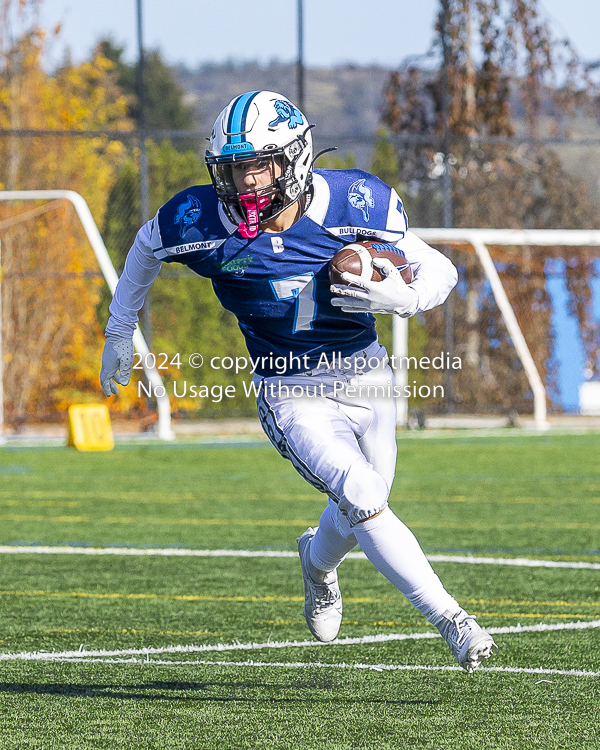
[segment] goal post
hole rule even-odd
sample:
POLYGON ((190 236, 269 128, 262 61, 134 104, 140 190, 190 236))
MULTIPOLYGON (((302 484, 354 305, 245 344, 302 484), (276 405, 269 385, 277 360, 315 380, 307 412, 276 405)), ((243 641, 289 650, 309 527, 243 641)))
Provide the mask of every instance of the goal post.
MULTIPOLYGON (((576 315, 581 331, 581 349, 587 359, 585 379, 599 392, 600 362, 600 230, 537 230, 420 228, 412 231, 429 244, 452 248, 453 258, 459 268, 459 283, 455 295, 455 321, 464 338, 455 341, 457 352, 465 357, 466 369, 456 374, 452 396, 456 413, 473 414, 495 412, 532 414, 537 429, 548 428, 548 407, 563 407, 556 394, 553 303, 550 266, 560 260, 567 300, 560 303, 576 315)), ((96 355, 88 345, 84 364, 78 356, 69 336, 85 341, 94 339, 96 347, 101 345, 101 333, 95 313, 99 293, 88 294, 84 285, 99 290, 103 277, 112 293, 119 279, 84 197, 69 190, 0 191, 0 207, 10 202, 37 201, 38 205, 14 215, 6 210, 0 216, 0 286, 5 314, 4 326, 0 325, 0 358, 9 363, 13 349, 20 358, 18 368, 13 361, 5 371, 4 391, 26 403, 25 386, 14 380, 24 374, 41 407, 10 412, 14 402, 2 399, 2 375, 0 371, 0 431, 4 424, 2 412, 6 405, 6 422, 21 423, 21 415, 57 413, 78 394, 88 395, 97 392, 96 355), (40 361, 35 369, 27 355, 40 340, 52 348, 57 329, 63 352, 69 352, 73 389, 54 401, 40 399, 39 384, 42 371, 52 374, 52 389, 60 382, 59 362, 40 361), (52 289, 53 324, 41 298, 48 299, 46 286, 52 289), (29 327, 16 348, 11 343, 24 320, 29 327), (64 238, 69 248, 64 252, 59 240, 68 217, 68 231, 64 238), (82 254, 74 262, 73 248, 82 254), (27 304, 18 304, 23 298, 26 289, 27 304), (26 319, 30 312, 35 315, 33 322, 26 319), (27 257, 20 268, 21 253, 27 257), (85 317, 87 329, 78 316, 85 317), (74 387, 85 380, 85 387, 74 387)), ((173 440, 170 402, 158 370, 154 367, 142 332, 136 329, 133 342, 155 393, 158 407, 157 435, 164 440, 173 440)), ((443 305, 410 322, 411 353, 438 354, 444 347, 443 305)), ((401 366, 395 371, 397 385, 406 386, 408 381, 409 321, 393 315, 392 350, 401 366)), ((398 424, 405 425, 408 419, 408 398, 399 397, 398 402, 398 424)), ((413 382, 442 383, 442 372, 421 373, 413 382)), ((427 407, 441 412, 446 404, 443 388, 427 407)), ((424 401, 416 398, 411 402, 415 409, 424 401)), ((120 404, 123 410, 130 408, 133 401, 120 404)))
MULTIPOLYGON (((118 280, 118 276, 106 248, 86 201, 80 194, 69 190, 35 190, 33 191, 0 191, 0 201, 44 201, 62 200, 69 201, 74 208, 89 242, 101 271, 112 294, 114 294, 118 280)), ((160 388, 159 392, 165 395, 156 395, 158 418, 158 437, 163 440, 173 440, 175 436, 171 426, 171 409, 169 399, 164 388, 160 388)), ((147 344, 140 330, 136 328, 133 337, 134 348, 141 354, 144 371, 155 392, 157 386, 162 386, 162 380, 156 368, 147 366, 150 358, 146 356, 149 352, 147 344)), ((0 433, 4 427, 3 414, 4 393, 2 387, 2 376, 0 372, 0 433)), ((2 305, 0 296, 0 362, 2 361, 1 338, 2 305)), ((0 264, 2 261, 2 238, 0 233, 0 264)))
MULTIPOLYGON (((533 357, 490 252, 490 247, 540 247, 600 247, 600 230, 522 230, 500 229, 418 228, 413 230, 415 234, 428 243, 455 247, 468 246, 474 251, 489 284, 495 301, 527 378, 533 395, 534 424, 537 429, 547 429, 549 425, 547 415, 547 394, 543 379, 533 357)), ((408 321, 393 316, 393 350, 398 358, 408 356, 408 321)), ((398 401, 398 424, 407 424, 408 412, 408 400, 401 397, 398 401)), ((400 385, 407 384, 407 369, 396 369, 396 377, 400 385)))

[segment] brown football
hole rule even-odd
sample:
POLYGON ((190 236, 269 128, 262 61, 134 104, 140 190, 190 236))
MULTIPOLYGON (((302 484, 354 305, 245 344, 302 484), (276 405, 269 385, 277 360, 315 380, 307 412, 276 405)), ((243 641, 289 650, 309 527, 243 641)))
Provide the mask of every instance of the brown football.
POLYGON ((403 279, 408 284, 413 281, 412 270, 402 250, 390 243, 376 240, 354 242, 345 246, 334 255, 329 264, 329 276, 331 284, 346 284, 341 275, 344 271, 360 276, 366 280, 381 281, 383 278, 378 268, 374 267, 371 262, 372 258, 387 258, 399 269, 403 279))

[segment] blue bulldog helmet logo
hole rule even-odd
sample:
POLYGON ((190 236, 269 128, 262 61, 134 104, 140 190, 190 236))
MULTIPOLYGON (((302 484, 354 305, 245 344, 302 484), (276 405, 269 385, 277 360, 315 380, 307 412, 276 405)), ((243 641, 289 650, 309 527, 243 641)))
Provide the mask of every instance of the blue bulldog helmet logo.
POLYGON ((269 127, 274 127, 287 121, 289 129, 295 129, 298 125, 302 125, 304 122, 302 115, 299 110, 294 107, 290 102, 283 100, 276 100, 274 107, 277 113, 278 117, 269 123, 269 127))
POLYGON ((365 179, 359 179, 352 184, 348 191, 348 200, 351 206, 361 211, 364 219, 367 223, 369 220, 369 208, 374 208, 375 204, 371 188, 365 185, 365 179))
POLYGON ((201 205, 197 198, 188 194, 185 202, 178 206, 174 219, 174 224, 179 226, 179 236, 183 239, 186 234, 199 219, 202 214, 202 210, 201 205))

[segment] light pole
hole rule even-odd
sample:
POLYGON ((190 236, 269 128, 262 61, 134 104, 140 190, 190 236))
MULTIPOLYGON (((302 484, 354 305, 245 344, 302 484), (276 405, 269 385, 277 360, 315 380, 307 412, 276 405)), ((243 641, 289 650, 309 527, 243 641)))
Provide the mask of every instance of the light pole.
MULTIPOLYGON (((444 170, 442 179, 443 207, 443 228, 450 228, 453 224, 453 212, 451 166, 449 162, 450 152, 450 89, 448 65, 449 61, 448 39, 447 37, 448 29, 451 19, 449 0, 441 0, 442 14, 440 29, 442 51, 441 102, 443 135, 442 146, 444 165, 444 170)), ((454 309, 453 298, 451 294, 444 306, 444 348, 451 359, 454 355, 454 309)), ((454 409, 454 395, 453 391, 454 381, 452 368, 448 368, 445 372, 446 410, 450 414, 454 409)), ((450 248, 445 249, 452 260, 452 252, 450 248)))
POLYGON ((297 69, 297 101, 299 109, 304 111, 304 56, 303 45, 304 47, 303 30, 303 0, 297 0, 297 33, 298 46, 297 69))
MULTIPOLYGON (((137 27, 138 49, 137 83, 138 103, 138 125, 140 156, 140 187, 141 219, 142 225, 150 220, 149 196, 149 175, 148 158, 146 146, 145 87, 144 73, 145 63, 144 55, 142 13, 142 0, 137 0, 137 27)), ((143 333, 149 348, 152 349, 151 311, 150 292, 148 292, 143 306, 142 317, 143 333)))

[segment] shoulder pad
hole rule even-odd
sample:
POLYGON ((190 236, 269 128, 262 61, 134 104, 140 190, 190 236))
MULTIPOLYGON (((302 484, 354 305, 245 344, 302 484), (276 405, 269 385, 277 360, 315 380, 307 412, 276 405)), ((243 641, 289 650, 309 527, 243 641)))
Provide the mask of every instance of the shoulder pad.
POLYGON ((361 170, 352 169, 348 170, 315 170, 315 175, 319 175, 326 182, 329 192, 327 204, 320 200, 319 192, 326 193, 327 189, 319 191, 319 179, 315 180, 315 199, 309 210, 311 216, 329 232, 340 237, 346 237, 350 240, 359 236, 380 238, 390 242, 397 242, 403 238, 407 230, 407 222, 402 203, 394 190, 377 177, 361 170))
POLYGON ((211 252, 225 241, 236 228, 226 218, 222 211, 212 185, 201 185, 187 188, 176 195, 160 208, 154 222, 152 245, 153 251, 158 259, 175 260, 186 263, 189 259, 188 254, 193 253, 195 261, 199 258, 198 253, 204 255, 211 252))

